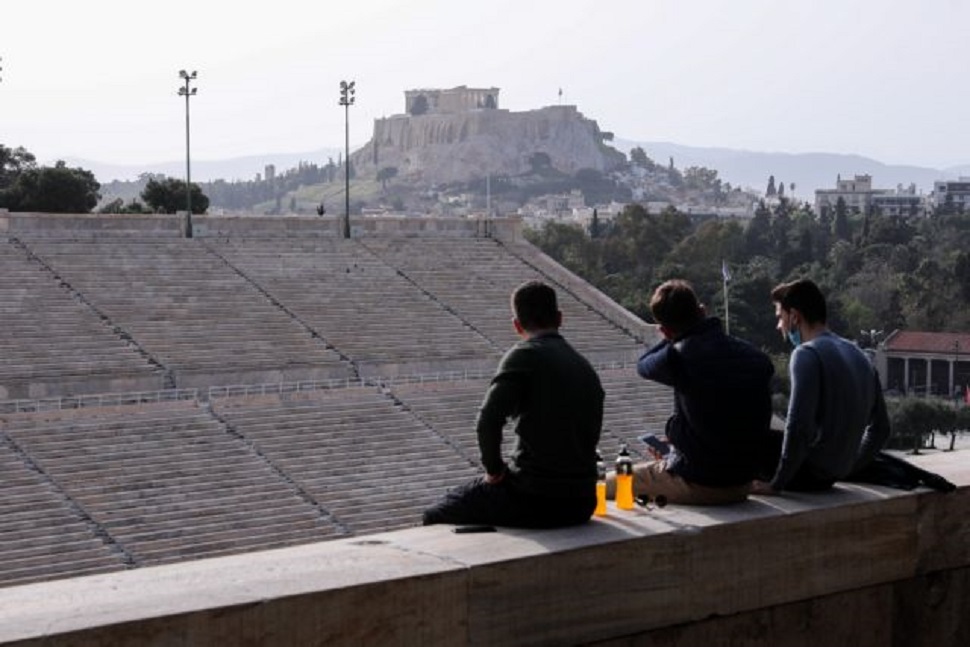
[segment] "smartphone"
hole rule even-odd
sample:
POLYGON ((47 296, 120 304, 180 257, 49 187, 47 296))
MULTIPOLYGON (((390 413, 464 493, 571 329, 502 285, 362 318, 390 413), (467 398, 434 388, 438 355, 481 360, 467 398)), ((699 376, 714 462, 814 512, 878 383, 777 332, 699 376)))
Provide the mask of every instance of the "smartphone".
POLYGON ((497 530, 494 526, 488 525, 466 525, 462 526, 453 527, 452 532, 459 534, 491 532, 496 532, 497 530))
POLYGON ((662 457, 666 457, 669 453, 671 448, 669 444, 653 433, 646 433, 638 438, 645 443, 658 453, 662 457))

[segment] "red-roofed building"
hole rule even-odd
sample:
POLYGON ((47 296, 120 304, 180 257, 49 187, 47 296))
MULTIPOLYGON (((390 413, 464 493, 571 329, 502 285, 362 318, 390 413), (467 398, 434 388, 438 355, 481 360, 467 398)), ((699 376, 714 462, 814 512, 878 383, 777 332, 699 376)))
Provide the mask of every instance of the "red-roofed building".
POLYGON ((879 346, 875 360, 884 388, 902 393, 914 393, 943 396, 963 395, 970 384, 970 333, 903 331, 896 330, 879 346))

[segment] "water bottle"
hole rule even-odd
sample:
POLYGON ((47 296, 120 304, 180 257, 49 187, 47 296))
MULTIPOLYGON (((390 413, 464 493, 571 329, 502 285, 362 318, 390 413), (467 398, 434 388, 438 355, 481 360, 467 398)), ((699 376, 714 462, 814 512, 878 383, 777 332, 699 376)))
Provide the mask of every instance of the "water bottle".
POLYGON ((604 460, 598 448, 596 454, 597 477, 596 486, 596 506, 593 513, 598 516, 605 516, 607 513, 606 480, 606 468, 604 460))
POLYGON ((615 464, 616 482, 616 493, 615 498, 617 508, 624 510, 633 510, 635 506, 633 487, 633 461, 628 451, 626 444, 622 444, 615 464))

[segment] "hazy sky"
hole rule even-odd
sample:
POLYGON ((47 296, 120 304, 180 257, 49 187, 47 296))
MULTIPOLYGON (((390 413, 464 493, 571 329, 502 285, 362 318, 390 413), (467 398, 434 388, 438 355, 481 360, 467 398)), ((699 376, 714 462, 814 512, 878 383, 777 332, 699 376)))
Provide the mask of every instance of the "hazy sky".
POLYGON ((358 92, 350 117, 352 148, 369 140, 374 119, 403 112, 405 88, 500 87, 500 107, 518 111, 557 103, 561 99, 621 138, 766 151, 859 153, 886 162, 942 167, 970 162, 970 0, 494 0, 482 4, 453 0, 272 1, 248 3, 173 0, 152 4, 115 0, 2 0, 0 7, 0 144, 25 147, 46 164, 65 156, 127 165, 184 159, 184 100, 177 96, 179 69, 198 70, 198 95, 191 99, 192 158, 210 160, 264 153, 298 152, 343 145, 344 111, 338 104, 340 79, 357 80, 358 92))

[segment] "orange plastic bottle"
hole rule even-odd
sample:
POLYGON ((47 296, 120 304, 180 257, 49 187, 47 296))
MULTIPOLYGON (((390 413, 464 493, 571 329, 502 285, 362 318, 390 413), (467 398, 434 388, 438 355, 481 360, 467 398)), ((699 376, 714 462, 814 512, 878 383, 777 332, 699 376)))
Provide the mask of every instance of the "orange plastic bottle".
POLYGON ((632 510, 635 506, 633 488, 633 461, 628 451, 627 446, 622 444, 615 464, 616 478, 616 493, 615 498, 617 508, 624 510, 632 510))
POLYGON ((596 494, 597 499, 596 506, 593 513, 598 516, 605 516, 607 512, 606 481, 606 472, 605 463, 598 449, 596 453, 597 465, 597 471, 596 494))

